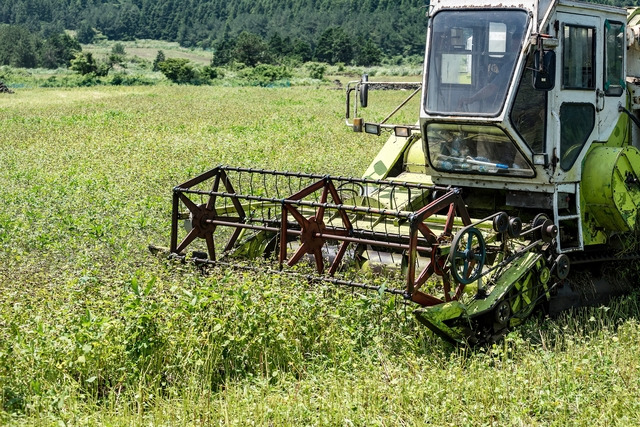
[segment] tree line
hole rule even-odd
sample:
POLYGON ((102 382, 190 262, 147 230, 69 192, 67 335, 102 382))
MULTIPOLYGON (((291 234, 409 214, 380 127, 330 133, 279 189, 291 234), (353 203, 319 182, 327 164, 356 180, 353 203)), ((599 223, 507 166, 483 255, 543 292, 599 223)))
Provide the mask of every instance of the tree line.
POLYGON ((341 27, 329 27, 320 36, 314 47, 304 40, 299 38, 292 40, 290 36, 282 37, 277 31, 265 40, 259 35, 244 31, 235 37, 227 33, 213 44, 212 66, 224 66, 234 62, 238 62, 252 67, 260 63, 265 64, 278 64, 294 62, 305 63, 313 60, 330 64, 341 63, 353 63, 360 65, 367 66, 380 63, 383 57, 383 51, 370 40, 366 40, 361 36, 355 40, 351 39, 341 27))
MULTIPOLYGON (((288 40, 296 54, 304 58, 314 54, 318 46, 320 50, 317 56, 332 60, 336 47, 327 52, 326 39, 342 38, 341 29, 354 45, 359 40, 368 40, 368 49, 374 47, 387 56, 422 54, 427 25, 425 0, 233 0, 121 0, 117 2, 110 0, 0 0, 0 23, 19 25, 46 37, 67 30, 75 30, 80 43, 90 43, 95 37, 104 36, 111 40, 153 39, 178 42, 185 47, 215 48, 225 38, 237 39, 244 31, 268 41, 275 35, 283 40, 288 40)), ((346 53, 341 53, 343 59, 350 56, 346 53)))
MULTIPOLYGON (((137 39, 153 39, 178 42, 185 47, 200 47, 213 50, 212 66, 223 66, 236 61, 252 67, 258 64, 281 64, 289 59, 304 63, 313 60, 332 64, 340 62, 367 66, 377 64, 385 57, 403 57, 423 54, 427 22, 425 5, 428 0, 148 0, 0 0, 0 63, 22 67, 42 67, 53 68, 70 64, 74 51, 80 50, 78 43, 90 43, 100 38, 121 41, 137 39), (66 35, 65 30, 75 30, 76 39, 66 35)), ((640 0, 599 0, 597 2, 620 6, 640 4, 640 0)))
POLYGON ((0 25, 0 65, 6 65, 23 68, 48 68, 53 69, 70 65, 71 61, 82 48, 77 39, 63 32, 50 35, 46 38, 37 33, 32 33, 25 27, 14 25, 0 25))
MULTIPOLYGON (((235 38, 244 31, 267 40, 277 33, 284 39, 306 44, 314 51, 328 29, 338 27, 347 32, 352 41, 362 38, 388 56, 422 54, 427 22, 426 13, 429 0, 176 0, 0 0, 0 23, 21 25, 33 32, 41 32, 45 37, 67 30, 76 30, 80 43, 89 43, 99 34, 111 40, 153 39, 178 42, 185 47, 211 48, 228 34, 235 38)), ((592 0, 596 2, 619 6, 639 6, 640 0, 592 0)))

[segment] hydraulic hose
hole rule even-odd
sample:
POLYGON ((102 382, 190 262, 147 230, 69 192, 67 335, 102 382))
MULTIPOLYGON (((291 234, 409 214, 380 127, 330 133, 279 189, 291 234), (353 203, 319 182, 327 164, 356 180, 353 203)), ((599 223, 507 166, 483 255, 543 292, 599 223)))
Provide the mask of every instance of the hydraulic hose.
POLYGON ((621 104, 618 105, 618 110, 619 112, 623 112, 628 115, 630 119, 634 122, 634 124, 640 128, 640 119, 639 119, 630 111, 621 104))

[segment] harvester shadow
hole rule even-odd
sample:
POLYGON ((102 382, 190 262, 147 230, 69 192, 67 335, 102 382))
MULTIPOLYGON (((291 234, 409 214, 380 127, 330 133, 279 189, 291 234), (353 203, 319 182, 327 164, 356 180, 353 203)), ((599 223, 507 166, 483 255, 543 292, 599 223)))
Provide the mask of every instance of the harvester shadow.
POLYGON ((518 329, 510 334, 507 338, 517 336, 532 346, 540 347, 544 350, 565 350, 569 345, 577 340, 588 340, 606 333, 616 334, 619 327, 630 322, 638 323, 640 318, 640 291, 634 290, 623 295, 612 296, 604 305, 603 301, 587 306, 573 307, 562 311, 549 314, 542 308, 518 329))

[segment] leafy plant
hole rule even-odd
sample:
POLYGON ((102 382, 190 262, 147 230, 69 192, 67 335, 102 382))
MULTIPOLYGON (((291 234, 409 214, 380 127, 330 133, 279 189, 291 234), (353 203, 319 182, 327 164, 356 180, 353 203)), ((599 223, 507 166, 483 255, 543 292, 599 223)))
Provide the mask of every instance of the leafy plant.
POLYGON ((219 69, 214 67, 208 66, 204 66, 201 71, 203 76, 205 76, 210 79, 213 79, 220 78, 224 77, 224 73, 219 69))
POLYGON ((164 52, 162 50, 158 50, 157 54, 153 62, 153 71, 160 71, 160 69, 159 64, 165 61, 166 59, 164 52))
POLYGON ((123 44, 118 42, 114 44, 111 50, 111 53, 115 55, 124 56, 126 55, 126 51, 124 46, 123 44))
POLYGON ((309 72, 309 76, 314 79, 321 80, 323 79, 326 71, 326 65, 318 63, 308 63, 307 62, 306 67, 309 72))
POLYGON ((158 63, 158 68, 167 78, 176 83, 188 83, 194 81, 198 76, 197 72, 187 59, 181 58, 167 58, 165 61, 158 63))
POLYGON ((86 53, 78 53, 75 57, 71 62, 70 68, 75 71, 84 76, 88 75, 101 77, 107 75, 111 66, 106 63, 98 63, 93 57, 92 53, 88 52, 86 53))
POLYGON ((245 64, 250 67, 255 66, 260 63, 265 64, 270 62, 268 46, 260 36, 247 32, 242 32, 236 39, 234 45, 234 59, 245 64))
POLYGON ((276 66, 265 64, 260 64, 253 68, 245 68, 240 75, 247 80, 253 85, 265 86, 275 82, 291 78, 292 74, 285 66, 276 66))

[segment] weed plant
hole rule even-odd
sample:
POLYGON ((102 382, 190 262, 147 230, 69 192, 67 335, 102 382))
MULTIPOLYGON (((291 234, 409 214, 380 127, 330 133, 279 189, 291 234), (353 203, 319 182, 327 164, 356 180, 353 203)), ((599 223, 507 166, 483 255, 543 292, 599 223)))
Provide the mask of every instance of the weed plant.
MULTIPOLYGON (((168 243, 172 187, 218 164, 360 176, 385 139, 350 132, 343 124, 344 93, 321 87, 260 88, 246 87, 131 86, 66 89, 24 89, 0 98, 0 290, 0 424, 79 425, 507 425, 634 425, 640 412, 640 337, 638 293, 617 300, 608 307, 586 308, 549 320, 539 314, 494 346, 472 349, 450 347, 416 323, 402 299, 300 282, 290 278, 215 269, 203 274, 195 268, 149 255, 146 245, 168 243)), ((381 93, 381 104, 368 110, 374 116, 393 109, 391 94, 381 93)))

